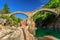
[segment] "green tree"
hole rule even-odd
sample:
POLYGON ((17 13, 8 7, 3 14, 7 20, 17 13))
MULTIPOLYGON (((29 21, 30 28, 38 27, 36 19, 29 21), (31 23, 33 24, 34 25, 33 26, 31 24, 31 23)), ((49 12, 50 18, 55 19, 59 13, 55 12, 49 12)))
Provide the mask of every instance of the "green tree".
POLYGON ((7 4, 5 2, 3 9, 2 8, 2 13, 5 14, 9 13, 9 9, 7 4))
POLYGON ((44 8, 60 8, 60 0, 50 0, 50 2, 47 2, 49 3, 45 5, 44 8))

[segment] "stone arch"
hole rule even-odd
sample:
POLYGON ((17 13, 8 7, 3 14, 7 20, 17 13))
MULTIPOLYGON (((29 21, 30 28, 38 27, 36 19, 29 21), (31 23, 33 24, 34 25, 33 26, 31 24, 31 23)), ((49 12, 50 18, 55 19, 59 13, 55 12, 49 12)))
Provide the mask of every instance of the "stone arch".
POLYGON ((58 10, 57 9, 53 9, 43 8, 38 10, 37 9, 34 13, 33 11, 33 15, 40 11, 52 12, 53 13, 56 15, 58 14, 58 10))
POLYGON ((10 17, 15 14, 22 14, 28 17, 26 13, 27 12, 17 11, 16 12, 10 13, 9 16, 10 17))
POLYGON ((50 12, 54 14, 54 15, 58 15, 58 10, 56 9, 51 9, 47 8, 43 8, 35 11, 34 10, 31 17, 37 13, 38 12, 42 11, 43 13, 43 11, 48 12, 50 12))
POLYGON ((49 12, 53 13, 56 18, 58 14, 59 14, 57 9, 53 9, 43 8, 38 10, 34 12, 33 11, 33 15, 34 15, 38 12, 42 11, 43 13, 43 11, 48 12, 49 12))

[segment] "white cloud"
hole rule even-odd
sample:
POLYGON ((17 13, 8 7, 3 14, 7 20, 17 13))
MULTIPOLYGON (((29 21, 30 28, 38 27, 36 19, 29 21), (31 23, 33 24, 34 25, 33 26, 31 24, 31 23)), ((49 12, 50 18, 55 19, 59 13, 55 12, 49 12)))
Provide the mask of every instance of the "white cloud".
POLYGON ((42 8, 44 5, 41 5, 42 8))

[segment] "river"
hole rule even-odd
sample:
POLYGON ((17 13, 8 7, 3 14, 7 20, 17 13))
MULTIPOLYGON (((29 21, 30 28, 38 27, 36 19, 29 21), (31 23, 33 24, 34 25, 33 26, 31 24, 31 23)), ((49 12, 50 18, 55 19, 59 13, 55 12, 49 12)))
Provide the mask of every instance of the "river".
POLYGON ((36 35, 35 35, 37 38, 40 37, 47 35, 50 35, 60 39, 60 32, 58 31, 46 29, 38 28, 36 31, 36 35))

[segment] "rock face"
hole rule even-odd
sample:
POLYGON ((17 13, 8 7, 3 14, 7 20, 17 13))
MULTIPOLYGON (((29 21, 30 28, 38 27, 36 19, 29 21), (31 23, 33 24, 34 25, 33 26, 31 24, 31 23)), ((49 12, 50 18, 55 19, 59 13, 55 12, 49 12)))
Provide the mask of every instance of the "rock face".
MULTIPOLYGON (((58 31, 56 30, 60 31, 60 16, 56 17, 53 21, 52 19, 51 23, 48 23, 44 26, 42 26, 50 29, 54 30, 58 31)), ((46 22, 47 22, 47 21, 46 20, 46 22)))
POLYGON ((31 19, 28 18, 24 20, 24 25, 28 26, 29 28, 28 29, 31 34, 35 35, 35 29, 36 31, 35 22, 34 23, 33 19, 29 18, 31 19))
POLYGON ((36 40, 34 36, 29 32, 27 28, 24 28, 23 30, 25 37, 24 35, 25 39, 26 40, 36 40))
MULTIPOLYGON (((29 19, 29 20, 32 20, 30 21, 30 24, 28 23, 28 28, 27 28, 26 24, 25 27, 21 29, 21 28, 17 28, 15 26, 12 26, 12 25, 10 26, 10 23, 9 20, 3 19, 2 18, 0 19, 0 40, 35 40, 35 37, 32 34, 34 34, 35 33, 35 25, 32 19, 29 19), (29 29, 28 29, 29 28, 29 29)), ((26 20, 25 20, 26 21, 26 20)))
POLYGON ((2 29, 1 31, 0 29, 0 40, 35 40, 35 37, 30 33, 26 27, 22 28, 24 29, 18 28, 15 29, 11 30, 13 29, 3 28, 6 27, 1 25, 2 29))
POLYGON ((32 18, 31 20, 31 24, 30 22, 31 26, 29 28, 30 34, 31 32, 34 36, 35 34, 35 29, 36 31, 35 23, 32 18))

